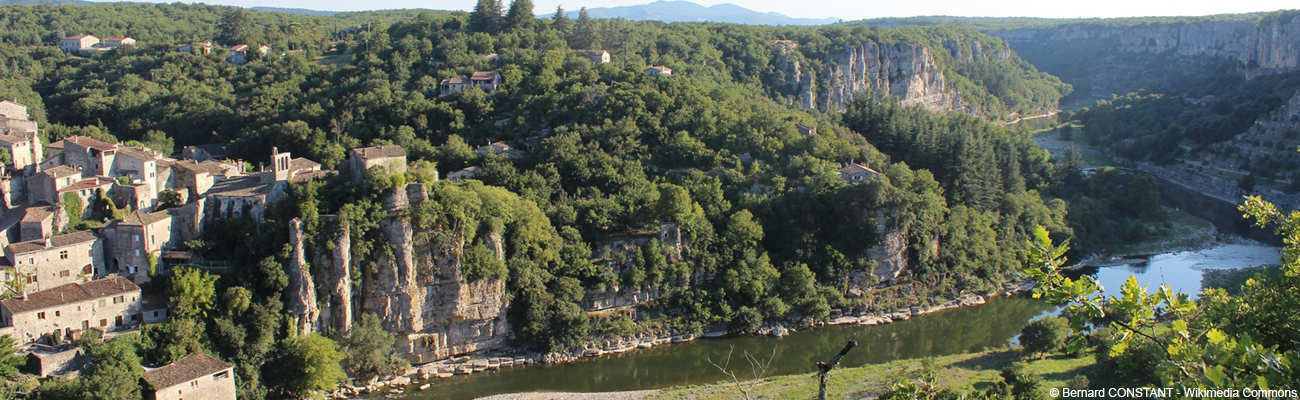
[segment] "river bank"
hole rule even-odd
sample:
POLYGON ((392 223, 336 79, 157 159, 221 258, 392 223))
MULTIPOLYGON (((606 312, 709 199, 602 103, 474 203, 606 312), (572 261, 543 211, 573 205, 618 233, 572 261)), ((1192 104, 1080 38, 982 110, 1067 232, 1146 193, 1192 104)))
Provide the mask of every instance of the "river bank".
MULTIPOLYGON (((783 337, 807 329, 833 327, 862 327, 891 324, 926 315, 959 308, 984 305, 992 299, 1025 290, 1029 287, 1023 284, 1009 284, 987 294, 967 294, 927 307, 913 307, 885 312, 867 312, 863 310, 837 310, 825 321, 790 327, 780 324, 765 325, 754 335, 733 335, 722 329, 700 332, 662 331, 642 334, 624 338, 611 338, 592 341, 565 351, 542 354, 536 353, 489 352, 460 356, 408 368, 402 375, 386 379, 376 379, 363 384, 345 385, 331 394, 330 398, 391 397, 415 395, 424 392, 434 393, 443 386, 440 382, 467 378, 472 375, 487 375, 521 368, 546 368, 611 357, 618 357, 640 351, 655 351, 670 344, 686 345, 704 339, 736 338, 783 337)), ((1002 332, 999 337, 1011 334, 1002 332)))

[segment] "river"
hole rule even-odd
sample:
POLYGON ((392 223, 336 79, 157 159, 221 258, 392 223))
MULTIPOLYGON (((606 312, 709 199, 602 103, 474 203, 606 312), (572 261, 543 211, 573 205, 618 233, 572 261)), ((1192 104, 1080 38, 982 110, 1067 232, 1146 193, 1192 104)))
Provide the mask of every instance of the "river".
MULTIPOLYGON (((544 391, 597 392, 648 389, 718 382, 724 378, 708 361, 722 361, 734 345, 733 363, 745 366, 741 355, 745 352, 764 358, 776 351, 767 376, 807 373, 814 371, 816 361, 828 359, 850 339, 858 340, 859 346, 843 360, 843 365, 851 367, 903 359, 971 352, 1007 345, 1032 318, 1052 312, 1055 308, 1035 300, 1015 297, 992 299, 985 305, 938 312, 891 324, 871 326, 833 326, 807 330, 781 338, 747 336, 710 339, 582 360, 573 364, 508 368, 499 371, 437 380, 427 391, 407 393, 404 400, 447 399, 468 399, 500 393, 544 391)), ((1108 294, 1118 293, 1120 285, 1132 274, 1151 290, 1161 283, 1170 284, 1176 291, 1193 294, 1200 290, 1202 272, 1210 269, 1247 267, 1279 263, 1278 248, 1259 244, 1229 244, 1200 250, 1171 252, 1130 260, 1126 263, 1088 270, 1096 275, 1108 294)))

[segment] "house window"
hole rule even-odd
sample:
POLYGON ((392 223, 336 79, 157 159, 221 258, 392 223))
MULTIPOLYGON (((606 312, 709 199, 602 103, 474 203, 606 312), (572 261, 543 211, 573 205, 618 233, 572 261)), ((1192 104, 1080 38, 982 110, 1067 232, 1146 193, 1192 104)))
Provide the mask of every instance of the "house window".
POLYGON ((44 320, 46 317, 45 312, 38 312, 37 315, 38 320, 44 320))
POLYGON ((99 323, 99 326, 102 327, 106 327, 108 323, 108 320, 106 319, 101 319, 99 323))
POLYGON ((86 330, 89 329, 89 321, 87 320, 83 320, 81 324, 81 328, 82 330, 86 330))
POLYGON ((115 327, 119 327, 123 325, 123 316, 119 315, 115 317, 114 325, 115 327))
POLYGON ((70 270, 62 270, 61 272, 60 270, 59 276, 63 278, 70 277, 70 270))
POLYGON ((68 259, 69 255, 67 250, 61 250, 59 254, 60 259, 68 259))
POLYGON ((229 377, 229 371, 223 371, 213 375, 214 379, 225 379, 229 377))
POLYGON ((61 311, 60 310, 56 310, 55 312, 55 316, 58 317, 62 316, 61 315, 61 311))
POLYGON ((38 282, 38 278, 36 275, 32 275, 28 277, 28 283, 34 283, 38 282))

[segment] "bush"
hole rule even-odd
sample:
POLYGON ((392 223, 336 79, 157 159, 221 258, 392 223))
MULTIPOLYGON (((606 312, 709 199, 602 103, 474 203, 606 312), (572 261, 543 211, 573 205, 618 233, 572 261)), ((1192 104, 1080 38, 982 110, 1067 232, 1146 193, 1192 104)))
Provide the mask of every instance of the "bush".
POLYGON ((1064 318, 1056 317, 1048 317, 1035 320, 1021 330, 1019 340, 1025 352, 1030 355, 1047 354, 1057 351, 1064 345, 1066 335, 1069 330, 1068 323, 1064 318))

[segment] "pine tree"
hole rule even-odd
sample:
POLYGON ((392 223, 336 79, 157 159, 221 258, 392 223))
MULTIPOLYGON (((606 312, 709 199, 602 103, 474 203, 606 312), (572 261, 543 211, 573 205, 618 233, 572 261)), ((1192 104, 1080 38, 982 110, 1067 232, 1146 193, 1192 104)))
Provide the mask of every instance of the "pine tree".
POLYGON ((589 16, 585 7, 580 9, 575 28, 569 42, 572 47, 580 49, 587 49, 594 48, 597 43, 595 36, 595 23, 589 16))
POLYGON ((570 29, 571 22, 565 14, 565 12, 562 6, 557 6, 556 11, 552 19, 552 27, 556 30, 562 32, 566 32, 570 29))
POLYGON ((514 0, 511 5, 506 15, 505 20, 508 29, 513 30, 527 27, 535 18, 534 7, 531 0, 514 0))
POLYGON ((497 32, 500 27, 501 13, 501 4, 499 0, 479 0, 470 15, 469 20, 470 30, 476 32, 493 33, 497 32))

